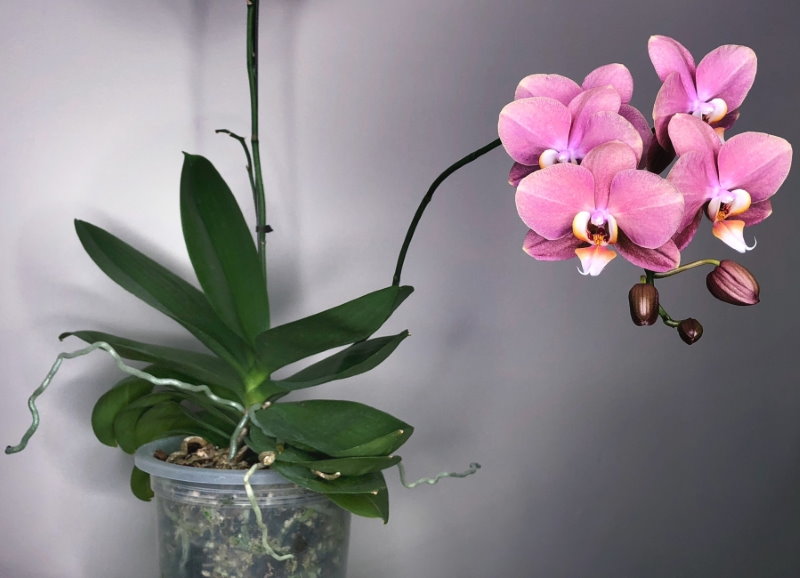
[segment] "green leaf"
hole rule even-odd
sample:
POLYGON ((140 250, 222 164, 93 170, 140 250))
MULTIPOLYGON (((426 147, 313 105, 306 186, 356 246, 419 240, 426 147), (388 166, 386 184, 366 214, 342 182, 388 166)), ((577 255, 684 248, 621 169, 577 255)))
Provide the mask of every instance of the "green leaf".
POLYGON ((309 400, 300 402, 278 403, 266 409, 255 412, 258 426, 268 435, 293 445, 308 447, 333 457, 349 457, 389 455, 403 444, 414 430, 410 425, 384 412, 357 402, 333 400, 309 400))
POLYGON ((388 523, 389 511, 388 491, 384 490, 380 490, 375 494, 368 493, 364 494, 329 494, 328 498, 341 507, 357 515, 372 518, 381 518, 384 523, 388 523))
POLYGON ((275 380, 274 383, 288 390, 295 390, 314 386, 331 381, 345 378, 360 374, 372 369, 382 362, 394 351, 401 341, 409 335, 408 331, 404 331, 396 335, 371 339, 353 344, 349 347, 314 364, 283 380, 275 380))
POLYGON ((208 160, 201 156, 185 154, 180 187, 181 217, 185 241, 196 275, 211 305, 224 322, 250 341, 270 326, 267 288, 256 247, 238 203, 220 174, 208 160))
POLYGON ((256 339, 256 350, 261 366, 270 372, 306 357, 338 347, 366 339, 378 329, 413 290, 410 286, 390 286, 355 299, 338 306, 296 321, 272 328, 260 334, 256 339))
POLYGON ((328 495, 333 494, 360 494, 380 491, 386 489, 385 479, 380 472, 371 473, 359 476, 342 476, 332 480, 325 480, 315 475, 307 468, 291 464, 275 462, 271 467, 296 484, 311 490, 328 495))
POLYGON ((102 271, 122 287, 148 304, 176 321, 183 326, 210 349, 244 374, 251 364, 251 352, 246 342, 220 320, 202 292, 164 267, 108 232, 87 222, 76 220, 75 227, 83 247, 102 271))
POLYGON ((131 402, 151 392, 154 386, 150 383, 135 377, 129 377, 120 381, 111 389, 102 395, 95 404, 91 418, 93 431, 100 442, 108 446, 117 447, 117 442, 113 425, 115 419, 118 413, 128 406, 131 402))
POLYGON ((228 393, 224 392, 218 393, 224 397, 231 397, 231 393, 235 393, 237 398, 242 389, 241 380, 237 373, 226 363, 218 358, 205 354, 175 348, 144 343, 96 331, 84 330, 64 333, 58 337, 62 340, 69 336, 74 336, 88 343, 103 341, 108 343, 125 359, 155 363, 163 367, 187 376, 195 380, 199 384, 224 387, 228 393))
POLYGON ((122 411, 118 413, 114 420, 113 425, 114 435, 121 449, 126 453, 133 454, 141 444, 137 435, 137 425, 143 414, 153 407, 161 403, 167 403, 174 402, 175 396, 170 392, 155 392, 141 397, 135 400, 131 403, 122 411))
POLYGON ((136 431, 137 447, 158 439, 174 435, 200 435, 208 438, 209 432, 186 414, 185 410, 177 403, 172 401, 155 405, 141 414, 136 424, 136 431))
POLYGON ((401 456, 378 456, 374 457, 358 457, 327 459, 307 461, 296 461, 292 463, 328 474, 334 474, 339 473, 344 476, 357 476, 379 471, 383 470, 395 465, 401 461, 401 456))
POLYGON ((150 485, 150 475, 147 473, 135 467, 134 466, 131 473, 130 482, 131 490, 136 497, 144 501, 150 501, 154 495, 150 485))

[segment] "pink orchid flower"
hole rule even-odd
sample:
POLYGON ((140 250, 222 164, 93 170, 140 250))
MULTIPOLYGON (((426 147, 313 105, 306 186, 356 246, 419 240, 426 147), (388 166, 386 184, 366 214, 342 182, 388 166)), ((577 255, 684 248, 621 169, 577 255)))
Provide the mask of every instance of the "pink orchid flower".
POLYGON ((748 47, 736 45, 720 46, 706 55, 696 67, 690 52, 676 40, 665 36, 652 36, 648 43, 648 51, 655 70, 663 84, 657 95, 653 111, 657 141, 665 148, 669 148, 668 125, 674 114, 683 113, 695 115, 721 131, 731 126, 739 115, 738 110, 753 84, 756 75, 757 61, 755 53, 748 47))
POLYGON ((525 176, 533 171, 560 163, 579 163, 591 149, 600 144, 614 140, 619 140, 629 145, 635 152, 638 161, 642 157, 643 145, 642 139, 636 128, 618 113, 622 104, 622 98, 617 90, 610 85, 599 86, 585 90, 578 88, 578 93, 566 103, 561 101, 568 98, 574 90, 569 86, 570 80, 556 75, 541 75, 543 89, 539 92, 553 96, 523 96, 505 106, 501 112, 498 124, 498 132, 505 149, 517 164, 512 169, 509 182, 516 185, 525 176))
POLYGON ((630 146, 620 142, 609 142, 595 147, 586 155, 581 165, 563 164, 532 173, 521 181, 516 193, 516 202, 519 215, 530 229, 523 247, 528 254, 539 260, 565 260, 577 255, 581 262, 581 274, 597 276, 616 255, 615 250, 634 265, 656 271, 665 271, 678 266, 680 253, 672 239, 684 214, 684 199, 675 187, 659 176, 636 168, 638 161, 636 153, 630 146))
POLYGON ((685 214, 675 240, 679 249, 683 249, 694 237, 704 212, 713 223, 712 233, 729 246, 742 253, 755 247, 746 245, 743 234, 744 227, 759 223, 768 217, 772 211, 770 198, 775 194, 786 178, 791 167, 792 147, 785 139, 764 133, 752 132, 741 133, 722 143, 712 128, 696 117, 685 114, 676 114, 669 125, 669 135, 679 158, 667 177, 683 194, 685 199, 685 214))

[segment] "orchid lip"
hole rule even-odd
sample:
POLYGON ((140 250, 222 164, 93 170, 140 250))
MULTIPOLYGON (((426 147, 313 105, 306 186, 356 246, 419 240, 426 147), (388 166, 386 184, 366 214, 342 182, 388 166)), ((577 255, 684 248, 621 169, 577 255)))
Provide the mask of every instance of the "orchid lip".
POLYGON ((719 190, 709 202, 706 211, 707 216, 711 221, 716 222, 724 220, 728 217, 742 214, 750 208, 751 202, 751 198, 748 192, 743 189, 728 190, 719 190))
POLYGON ((725 117, 728 112, 728 108, 726 102, 720 98, 714 98, 706 102, 696 103, 692 114, 700 118, 706 122, 711 123, 719 122, 725 117))

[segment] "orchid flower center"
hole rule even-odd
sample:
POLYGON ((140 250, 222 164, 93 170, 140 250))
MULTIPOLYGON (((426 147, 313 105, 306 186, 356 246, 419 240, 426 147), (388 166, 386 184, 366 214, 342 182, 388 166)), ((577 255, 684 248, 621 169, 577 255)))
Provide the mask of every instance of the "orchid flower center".
POLYGON ((751 198, 748 192, 743 189, 735 189, 731 191, 720 189, 714 195, 709 202, 706 208, 706 216, 713 222, 723 221, 730 216, 736 216, 746 211, 750 206, 751 202, 751 198))
POLYGON ((696 102, 691 113, 695 116, 700 118, 707 123, 713 123, 722 120, 728 112, 728 107, 724 100, 720 98, 715 98, 705 102, 696 102))
POLYGON ((540 156, 538 162, 540 168, 546 168, 554 165, 558 163, 566 163, 579 164, 579 160, 573 151, 568 150, 560 151, 553 149, 546 149, 540 156))
POLYGON ((618 229, 616 219, 605 210, 596 210, 592 211, 581 211, 574 217, 572 227, 573 233, 577 238, 595 246, 604 246, 616 243, 618 235, 618 229))

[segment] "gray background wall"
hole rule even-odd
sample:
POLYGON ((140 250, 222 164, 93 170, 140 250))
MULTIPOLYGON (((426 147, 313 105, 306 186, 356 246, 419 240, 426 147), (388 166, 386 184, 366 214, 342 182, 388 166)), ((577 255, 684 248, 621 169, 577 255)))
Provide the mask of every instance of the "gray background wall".
MULTIPOLYGON (((402 452, 412 477, 481 462, 484 469, 471 479, 406 491, 390 473, 392 516, 388 527, 367 519, 354 522, 350 562, 352 578, 551 577, 800 577, 800 385, 796 376, 798 231, 797 169, 777 195, 774 216, 753 230, 759 248, 740 258, 704 231, 683 258, 737 258, 760 278, 763 302, 741 310, 712 300, 699 271, 660 284, 662 298, 673 315, 701 318, 707 334, 690 349, 667 327, 635 328, 628 319, 626 293, 640 272, 619 258, 598 278, 582 278, 571 263, 537 263, 519 251, 525 230, 515 213, 512 190, 504 183, 510 159, 496 151, 450 178, 428 211, 409 255, 403 279, 418 289, 388 325, 413 334, 381 368, 359 379, 327 385, 320 395, 372 403, 416 425, 417 431, 402 452)), ((496 118, 520 78, 532 72, 557 72, 579 80, 594 67, 616 61, 630 66, 636 81, 634 103, 648 113, 659 84, 645 52, 649 34, 674 35, 699 57, 722 43, 747 44, 759 54, 759 73, 736 130, 768 131, 799 143, 798 8, 789 2, 703 1, 406 0, 402 2, 342 0, 266 0, 262 28, 263 137, 269 199, 271 287, 275 321, 286 321, 387 285, 407 223, 427 185, 450 163, 496 138, 496 118)), ((76 216, 107 227, 189 275, 180 236, 177 189, 182 150, 208 155, 247 202, 247 189, 237 143, 212 133, 218 127, 247 133, 247 95, 243 64, 244 2, 185 0, 5 2, 0 7, 0 304, 0 365, 3 369, 2 443, 15 443, 29 422, 24 402, 61 349, 78 349, 78 342, 57 343, 61 330, 94 328, 187 346, 183 332, 107 281, 83 253, 71 227, 76 216)), ((126 488, 130 458, 95 441, 87 424, 94 399, 118 377, 108 358, 98 355, 66 363, 51 392, 41 400, 43 426, 24 454, 0 458, 0 575, 4 578, 155 577, 154 506, 136 501, 126 488)))

